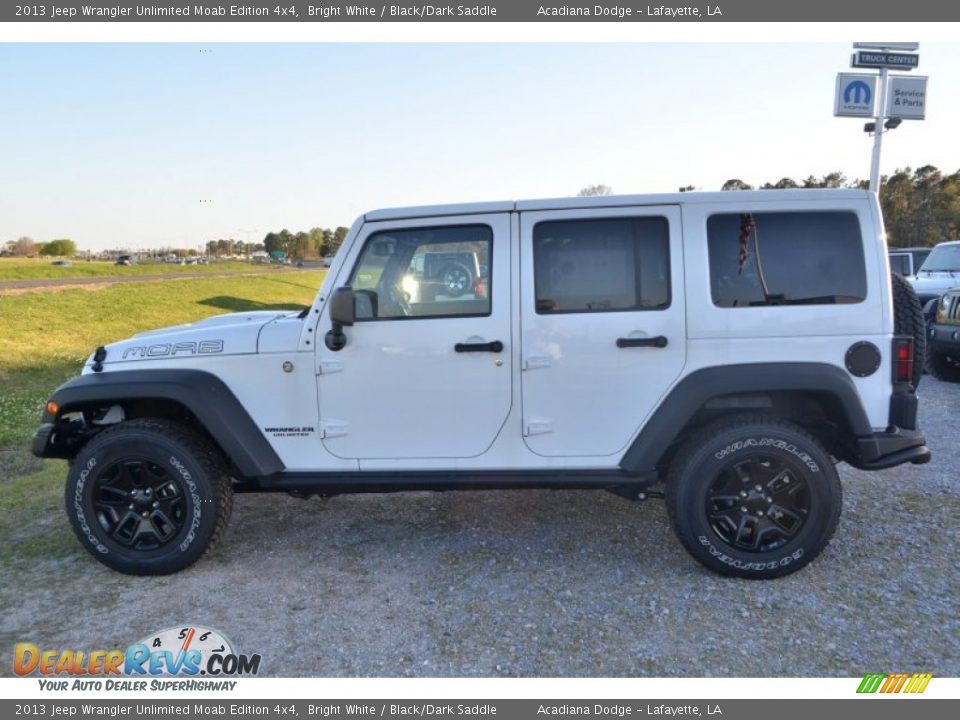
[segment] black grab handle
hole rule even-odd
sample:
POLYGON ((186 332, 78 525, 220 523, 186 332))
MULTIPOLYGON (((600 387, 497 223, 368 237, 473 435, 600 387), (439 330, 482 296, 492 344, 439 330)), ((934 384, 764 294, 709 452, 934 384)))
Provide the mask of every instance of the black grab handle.
POLYGON ((650 347, 663 348, 667 346, 668 342, 667 338, 663 336, 656 336, 651 338, 618 338, 616 342, 617 348, 642 347, 650 347))
POLYGON ((487 343, 457 343, 454 347, 455 352, 459 353, 470 352, 488 352, 499 353, 503 351, 505 345, 500 341, 492 341, 487 343))

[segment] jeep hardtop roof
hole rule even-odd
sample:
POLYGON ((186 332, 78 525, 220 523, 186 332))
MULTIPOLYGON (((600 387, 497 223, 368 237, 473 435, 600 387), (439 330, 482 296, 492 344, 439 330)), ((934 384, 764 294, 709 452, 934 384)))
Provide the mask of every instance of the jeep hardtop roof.
POLYGON ((595 197, 574 197, 468 203, 378 209, 365 213, 364 220, 376 221, 428 217, 525 211, 575 209, 592 209, 610 207, 648 205, 673 205, 689 203, 711 203, 780 202, 865 199, 872 195, 871 191, 854 189, 793 189, 789 190, 770 190, 695 192, 633 195, 614 195, 595 197))

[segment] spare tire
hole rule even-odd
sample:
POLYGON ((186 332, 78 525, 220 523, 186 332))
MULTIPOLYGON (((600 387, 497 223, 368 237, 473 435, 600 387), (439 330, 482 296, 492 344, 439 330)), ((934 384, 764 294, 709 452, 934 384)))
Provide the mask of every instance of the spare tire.
POLYGON ((912 336, 914 340, 914 357, 912 383, 916 389, 923 374, 926 357, 926 325, 921 305, 918 296, 910 283, 901 275, 897 273, 891 273, 891 278, 894 314, 894 334, 900 336, 912 336))

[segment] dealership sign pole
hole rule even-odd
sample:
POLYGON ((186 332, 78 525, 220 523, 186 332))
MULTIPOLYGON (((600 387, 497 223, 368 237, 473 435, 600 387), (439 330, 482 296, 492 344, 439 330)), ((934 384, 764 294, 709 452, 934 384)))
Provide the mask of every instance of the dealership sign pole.
POLYGON ((902 119, 923 119, 925 110, 926 78, 916 78, 899 75, 889 76, 889 70, 912 70, 919 65, 918 43, 854 43, 855 52, 851 59, 851 67, 880 69, 878 74, 839 73, 837 77, 834 116, 859 117, 873 117, 875 122, 866 124, 864 129, 874 134, 870 178, 870 190, 878 193, 880 181, 880 163, 883 133, 900 125, 902 119))

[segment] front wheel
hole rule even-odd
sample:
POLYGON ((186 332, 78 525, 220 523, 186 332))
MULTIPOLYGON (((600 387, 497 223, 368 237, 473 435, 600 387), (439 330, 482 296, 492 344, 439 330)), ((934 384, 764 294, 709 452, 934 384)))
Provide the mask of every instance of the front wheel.
POLYGON ((83 545, 96 559, 115 570, 134 575, 159 575, 175 572, 191 565, 219 540, 225 531, 232 507, 232 487, 227 468, 218 450, 189 428, 167 420, 139 419, 120 423, 102 431, 81 450, 71 465, 66 486, 66 510, 73 529, 83 545))
POLYGON ((833 463, 818 441, 798 426, 778 418, 748 416, 723 419, 699 431, 678 450, 670 470, 666 490, 667 508, 680 541, 695 559, 720 574, 766 580, 791 573, 809 563, 826 547, 838 523, 842 501, 840 481, 833 463))

